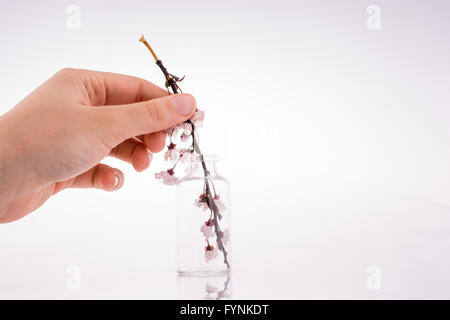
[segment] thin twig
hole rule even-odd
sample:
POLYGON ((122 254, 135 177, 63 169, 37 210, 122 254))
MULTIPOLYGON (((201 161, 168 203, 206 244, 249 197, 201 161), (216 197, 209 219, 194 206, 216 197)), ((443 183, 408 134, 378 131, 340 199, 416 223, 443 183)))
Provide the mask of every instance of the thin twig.
MULTIPOLYGON (((191 120, 185 121, 190 124, 192 128, 191 134, 192 138, 192 146, 194 150, 200 157, 204 174, 205 186, 205 190, 208 200, 207 204, 213 215, 213 222, 217 240, 217 244, 224 257, 224 261, 229 271, 230 265, 227 256, 228 254, 224 246, 222 239, 222 232, 219 226, 219 221, 222 217, 217 206, 216 206, 209 184, 209 172, 195 136, 195 127, 191 120)), ((176 82, 183 80, 184 77, 180 78, 171 75, 164 66, 161 60, 157 56, 152 48, 143 35, 139 40, 147 47, 153 56, 157 64, 163 73, 166 79, 165 87, 173 90, 173 94, 177 94, 181 90, 176 82)), ((214 185, 211 180, 212 185, 215 191, 214 185)))

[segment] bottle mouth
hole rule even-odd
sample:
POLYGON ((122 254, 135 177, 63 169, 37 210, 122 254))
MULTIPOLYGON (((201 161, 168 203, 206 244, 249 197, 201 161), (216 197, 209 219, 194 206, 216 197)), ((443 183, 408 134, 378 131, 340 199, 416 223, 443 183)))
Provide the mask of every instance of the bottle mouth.
POLYGON ((192 155, 190 159, 192 163, 198 163, 202 162, 202 160, 206 162, 216 162, 219 160, 219 156, 217 155, 212 154, 202 155, 194 154, 196 155, 192 155))

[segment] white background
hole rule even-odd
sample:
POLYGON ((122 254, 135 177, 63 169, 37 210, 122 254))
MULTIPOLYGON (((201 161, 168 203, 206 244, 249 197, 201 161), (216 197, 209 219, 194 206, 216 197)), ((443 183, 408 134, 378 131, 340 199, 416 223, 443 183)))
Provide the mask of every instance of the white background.
MULTIPOLYGON (((146 49, 137 41, 143 32, 171 73, 187 76, 181 87, 196 96, 200 108, 206 110, 205 128, 200 132, 203 151, 221 156, 220 172, 231 181, 233 216, 233 298, 450 298, 450 260, 448 256, 450 219, 450 66, 449 57, 450 3, 446 1, 176 1, 2 1, 0 5, 0 112, 4 113, 63 66, 132 74, 163 85, 163 78, 146 49), (381 9, 381 30, 367 29, 367 8, 374 3, 381 9), (67 29, 67 6, 76 5, 81 9, 81 29, 67 29)), ((122 169, 127 177, 123 189, 112 194, 97 190, 67 190, 55 196, 34 213, 17 222, 0 226, 0 298, 199 298, 205 284, 176 277, 174 189, 160 185, 152 175, 164 167, 160 154, 147 172, 136 174, 129 165, 108 158, 104 161, 122 169), (67 285, 71 265, 81 273, 80 289, 70 290, 67 285), (198 286, 198 290, 183 290, 183 286, 198 286)))

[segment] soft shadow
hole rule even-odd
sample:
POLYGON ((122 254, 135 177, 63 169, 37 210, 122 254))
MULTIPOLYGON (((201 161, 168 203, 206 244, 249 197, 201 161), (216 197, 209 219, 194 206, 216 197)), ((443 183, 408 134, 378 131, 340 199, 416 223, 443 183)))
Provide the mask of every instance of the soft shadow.
POLYGON ((186 276, 178 275, 177 279, 178 299, 183 300, 226 300, 231 299, 231 275, 203 276, 186 276))

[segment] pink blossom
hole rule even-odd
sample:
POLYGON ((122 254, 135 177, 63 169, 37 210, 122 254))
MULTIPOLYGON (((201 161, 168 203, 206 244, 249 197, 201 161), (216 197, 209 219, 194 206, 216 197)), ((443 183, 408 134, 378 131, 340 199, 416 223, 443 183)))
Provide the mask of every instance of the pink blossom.
POLYGON ((216 194, 214 197, 214 202, 220 212, 221 212, 225 211, 226 207, 224 203, 220 200, 220 196, 216 194))
POLYGON ((195 206, 203 209, 203 211, 205 211, 210 208, 209 207, 207 203, 208 201, 208 195, 206 194, 201 194, 198 199, 195 200, 194 203, 195 206))
POLYGON ((182 123, 184 124, 180 124, 179 130, 182 132, 180 137, 181 141, 185 142, 189 140, 192 134, 192 125, 188 123, 182 123))
POLYGON ((190 150, 186 149, 180 149, 180 157, 181 163, 185 164, 185 163, 189 162, 190 158, 190 157, 192 154, 192 152, 190 150))
POLYGON ((203 122, 205 115, 205 113, 206 112, 197 110, 196 112, 190 120, 194 125, 195 128, 202 128, 203 126, 203 122))
POLYGON ((218 252, 216 248, 215 248, 211 245, 209 245, 205 247, 205 259, 207 263, 212 260, 216 258, 218 256, 218 252))
POLYGON ((190 137, 192 131, 192 127, 191 124, 187 123, 186 121, 175 126, 166 129, 166 134, 170 137, 175 137, 179 135, 179 134, 190 137))
POLYGON ((180 137, 181 141, 184 142, 188 141, 191 136, 190 134, 188 135, 187 135, 183 133, 180 137))
POLYGON ((200 229, 201 233, 202 232, 206 239, 212 238, 216 235, 215 234, 213 226, 213 223, 211 219, 206 222, 205 222, 200 229))
POLYGON ((174 176, 174 171, 171 169, 170 169, 166 171, 162 171, 158 173, 155 173, 155 178, 160 179, 164 184, 169 185, 173 185, 177 184, 179 180, 178 178, 174 176))
POLYGON ((183 135, 188 135, 189 137, 192 133, 192 125, 188 123, 184 122, 184 123, 178 125, 178 129, 179 128, 183 135))
POLYGON ((227 245, 229 242, 230 237, 230 233, 228 229, 225 229, 221 234, 221 239, 224 245, 227 245))
POLYGON ((188 141, 190 138, 192 134, 192 126, 193 124, 195 128, 199 128, 203 127, 204 113, 204 111, 201 111, 197 110, 195 114, 190 118, 191 124, 187 122, 184 122, 170 128, 166 129, 166 134, 170 137, 176 137, 180 134, 180 139, 184 142, 188 141))
POLYGON ((167 161, 169 159, 173 161, 177 160, 180 154, 181 149, 177 149, 175 144, 171 143, 168 147, 168 149, 165 154, 163 159, 167 161))

